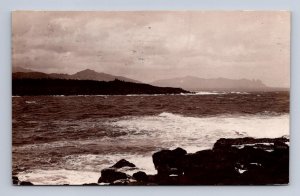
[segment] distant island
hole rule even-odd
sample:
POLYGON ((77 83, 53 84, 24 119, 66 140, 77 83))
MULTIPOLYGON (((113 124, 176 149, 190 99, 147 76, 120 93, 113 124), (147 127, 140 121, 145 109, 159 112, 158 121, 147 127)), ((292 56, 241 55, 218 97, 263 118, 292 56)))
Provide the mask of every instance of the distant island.
POLYGON ((261 80, 238 79, 218 78, 207 79, 191 76, 185 76, 187 77, 182 77, 160 80, 158 80, 151 83, 153 85, 163 87, 176 87, 185 89, 191 91, 263 91, 284 90, 289 90, 286 88, 275 88, 266 86, 261 80))
POLYGON ((57 79, 46 78, 38 79, 18 79, 14 78, 12 82, 12 92, 13 96, 28 96, 51 95, 118 95, 141 94, 173 94, 188 93, 190 92, 179 88, 163 87, 157 87, 147 84, 128 82, 123 81, 115 79, 114 81, 105 81, 83 80, 57 79))

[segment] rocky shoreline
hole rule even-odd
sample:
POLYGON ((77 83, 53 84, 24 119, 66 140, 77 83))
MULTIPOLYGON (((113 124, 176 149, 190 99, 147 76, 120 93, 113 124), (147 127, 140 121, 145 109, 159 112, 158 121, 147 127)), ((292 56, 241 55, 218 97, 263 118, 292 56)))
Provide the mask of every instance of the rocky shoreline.
MULTIPOLYGON (((144 172, 138 171, 131 176, 119 170, 126 168, 138 169, 134 164, 122 159, 112 166, 101 171, 101 175, 98 182, 82 185, 285 185, 289 183, 289 139, 284 137, 278 138, 262 138, 258 139, 246 137, 248 138, 242 138, 228 139, 222 138, 216 141, 212 149, 202 150, 195 153, 187 153, 183 148, 177 148, 173 150, 162 150, 157 152, 152 155, 152 159, 157 173, 156 175, 149 175, 144 172)), ((30 182, 25 182, 21 181, 15 176, 13 176, 13 185, 34 185, 30 182)))

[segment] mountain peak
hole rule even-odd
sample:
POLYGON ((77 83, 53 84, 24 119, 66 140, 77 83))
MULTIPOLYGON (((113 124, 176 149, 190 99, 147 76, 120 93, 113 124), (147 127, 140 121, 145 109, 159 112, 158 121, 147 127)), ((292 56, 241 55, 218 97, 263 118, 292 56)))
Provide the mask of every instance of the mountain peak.
POLYGON ((62 74, 54 73, 48 74, 40 72, 34 72, 34 71, 21 68, 13 67, 13 73, 20 72, 26 72, 26 75, 25 73, 21 73, 17 75, 15 73, 15 77, 24 78, 32 78, 30 77, 37 78, 43 78, 62 79, 66 79, 85 80, 106 81, 114 81, 115 79, 128 82, 141 83, 140 81, 135 80, 125 77, 121 76, 117 76, 105 73, 100 72, 100 73, 95 71, 91 69, 85 69, 76 73, 71 75, 67 74, 62 74))
POLYGON ((14 66, 12 67, 12 71, 13 73, 20 72, 25 72, 23 73, 32 72, 36 72, 30 69, 20 67, 14 66))
POLYGON ((74 74, 85 73, 89 73, 87 74, 94 73, 98 73, 96 71, 89 69, 85 69, 81 71, 80 71, 74 74))

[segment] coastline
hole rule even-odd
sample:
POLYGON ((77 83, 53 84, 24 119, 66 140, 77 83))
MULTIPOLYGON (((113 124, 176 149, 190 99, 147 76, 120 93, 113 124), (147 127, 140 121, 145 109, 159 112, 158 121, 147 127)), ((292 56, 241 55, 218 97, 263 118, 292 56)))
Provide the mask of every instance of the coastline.
MULTIPOLYGON (((162 150, 153 154, 152 158, 157 174, 153 175, 146 174, 145 172, 139 171, 130 176, 123 171, 134 169, 138 169, 134 164, 122 159, 115 164, 108 168, 103 169, 99 174, 99 178, 98 182, 83 184, 84 185, 92 185, 96 186, 101 185, 287 185, 289 182, 289 139, 285 137, 277 138, 253 138, 248 137, 244 138, 221 138, 215 143, 212 149, 198 151, 194 153, 187 153, 183 148, 177 148, 173 150, 162 150)), ((12 175, 14 185, 26 186, 35 184, 27 181, 20 181, 16 175, 12 175)))

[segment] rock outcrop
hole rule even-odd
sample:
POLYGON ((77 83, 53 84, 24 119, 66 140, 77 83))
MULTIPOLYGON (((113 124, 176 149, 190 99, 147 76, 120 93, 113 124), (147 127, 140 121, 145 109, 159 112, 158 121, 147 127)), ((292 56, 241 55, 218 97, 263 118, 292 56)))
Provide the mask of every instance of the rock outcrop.
POLYGON ((135 173, 134 173, 132 177, 137 181, 140 182, 148 182, 148 176, 145 172, 139 171, 135 173))
MULTIPOLYGON (((121 175, 117 178, 108 178, 106 174, 107 170, 102 170, 101 174, 108 184, 115 185, 257 185, 280 184, 288 184, 289 180, 289 147, 287 138, 282 137, 273 139, 265 138, 258 139, 252 138, 243 138, 229 139, 221 138, 215 143, 212 149, 203 150, 195 153, 187 153, 183 148, 177 148, 173 150, 162 150, 153 154, 153 162, 158 174, 154 175, 148 175, 144 172, 140 171, 135 173, 131 176, 125 174, 113 173, 112 170, 109 176, 121 175)), ((120 160, 116 165, 127 165, 127 160, 120 160)))
POLYGON ((266 139, 268 138, 259 139, 250 138, 230 139, 226 139, 222 138, 217 141, 212 149, 199 151, 195 153, 191 154, 180 155, 174 156, 173 151, 161 151, 154 154, 153 159, 155 166, 158 172, 157 177, 157 184, 163 184, 190 185, 252 185, 277 184, 287 184, 289 181, 289 146, 285 143, 289 140, 286 138, 266 139), (157 161, 157 157, 160 157, 159 162, 157 161), (173 171, 177 171, 177 173, 171 172, 173 171), (171 174, 178 174, 176 176, 171 174))
POLYGON ((106 168, 108 169, 103 169, 101 172, 101 176, 98 181, 98 183, 112 183, 118 180, 125 179, 129 179, 130 176, 125 173, 117 171, 117 170, 110 168, 106 168))
POLYGON ((188 153, 184 149, 180 148, 177 148, 173 150, 164 150, 154 153, 152 157, 155 168, 157 171, 159 176, 160 175, 168 175, 166 176, 173 174, 180 175, 184 172, 183 171, 180 166, 181 163, 180 162, 181 158, 188 153))
POLYGON ((134 164, 124 159, 119 160, 116 164, 115 164, 110 168, 115 168, 130 167, 136 167, 134 164))

